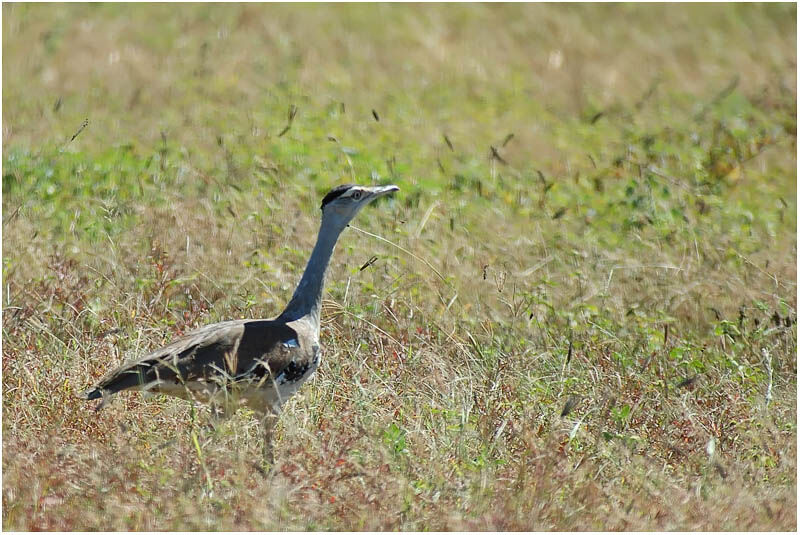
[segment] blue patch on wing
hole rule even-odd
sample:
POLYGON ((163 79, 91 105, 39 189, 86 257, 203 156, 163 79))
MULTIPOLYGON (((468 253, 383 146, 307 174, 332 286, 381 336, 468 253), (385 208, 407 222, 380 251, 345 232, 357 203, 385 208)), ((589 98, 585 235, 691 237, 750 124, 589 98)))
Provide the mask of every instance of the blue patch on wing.
POLYGON ((297 339, 291 339, 283 342, 282 345, 287 348, 294 348, 299 347, 299 344, 297 339))

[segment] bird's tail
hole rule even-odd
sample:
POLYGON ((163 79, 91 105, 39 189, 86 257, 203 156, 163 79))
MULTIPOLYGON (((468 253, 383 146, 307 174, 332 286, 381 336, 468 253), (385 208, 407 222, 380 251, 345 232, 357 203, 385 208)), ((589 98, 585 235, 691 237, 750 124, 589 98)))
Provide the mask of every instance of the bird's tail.
POLYGON ((104 397, 101 389, 97 387, 94 387, 89 389, 78 395, 78 397, 82 399, 89 400, 98 399, 104 397))
POLYGON ((101 410, 105 406, 107 399, 106 392, 102 388, 98 387, 93 387, 77 395, 80 399, 88 400, 101 399, 100 403, 96 406, 94 410, 97 411, 101 410))

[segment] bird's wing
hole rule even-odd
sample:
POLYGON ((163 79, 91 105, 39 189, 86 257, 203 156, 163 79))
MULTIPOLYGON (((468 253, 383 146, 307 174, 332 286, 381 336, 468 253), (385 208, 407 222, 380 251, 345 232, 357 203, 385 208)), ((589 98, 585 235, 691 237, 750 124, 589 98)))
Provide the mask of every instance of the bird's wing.
POLYGON ((84 397, 94 399, 126 389, 167 382, 179 384, 194 381, 232 381, 269 379, 308 365, 316 352, 316 342, 307 337, 302 328, 300 334, 287 322, 272 320, 233 320, 206 326, 177 339, 168 345, 134 361, 124 364, 104 377, 95 387, 85 392, 84 397))

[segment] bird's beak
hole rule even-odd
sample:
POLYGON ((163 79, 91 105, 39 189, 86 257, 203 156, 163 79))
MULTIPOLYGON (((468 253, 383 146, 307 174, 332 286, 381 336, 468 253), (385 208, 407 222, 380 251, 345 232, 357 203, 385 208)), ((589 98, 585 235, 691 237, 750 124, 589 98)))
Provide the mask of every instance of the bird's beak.
POLYGON ((370 201, 376 198, 399 190, 400 188, 395 185, 387 185, 385 186, 375 186, 370 188, 370 201))

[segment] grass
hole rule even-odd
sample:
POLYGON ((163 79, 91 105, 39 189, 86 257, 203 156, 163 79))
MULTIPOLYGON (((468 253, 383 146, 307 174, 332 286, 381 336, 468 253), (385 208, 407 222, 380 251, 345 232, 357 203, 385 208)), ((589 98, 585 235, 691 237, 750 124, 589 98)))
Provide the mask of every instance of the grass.
POLYGON ((797 529, 796 5, 683 5, 47 5, 3 5, 3 526, 4 530, 793 530, 797 529), (402 192, 362 213, 339 243, 330 269, 323 316, 323 365, 281 415, 273 471, 263 471, 258 423, 246 410, 215 424, 204 407, 169 398, 124 393, 97 415, 74 395, 117 364, 211 321, 276 315, 290 296, 316 235, 319 196, 338 182, 397 182, 402 192))

